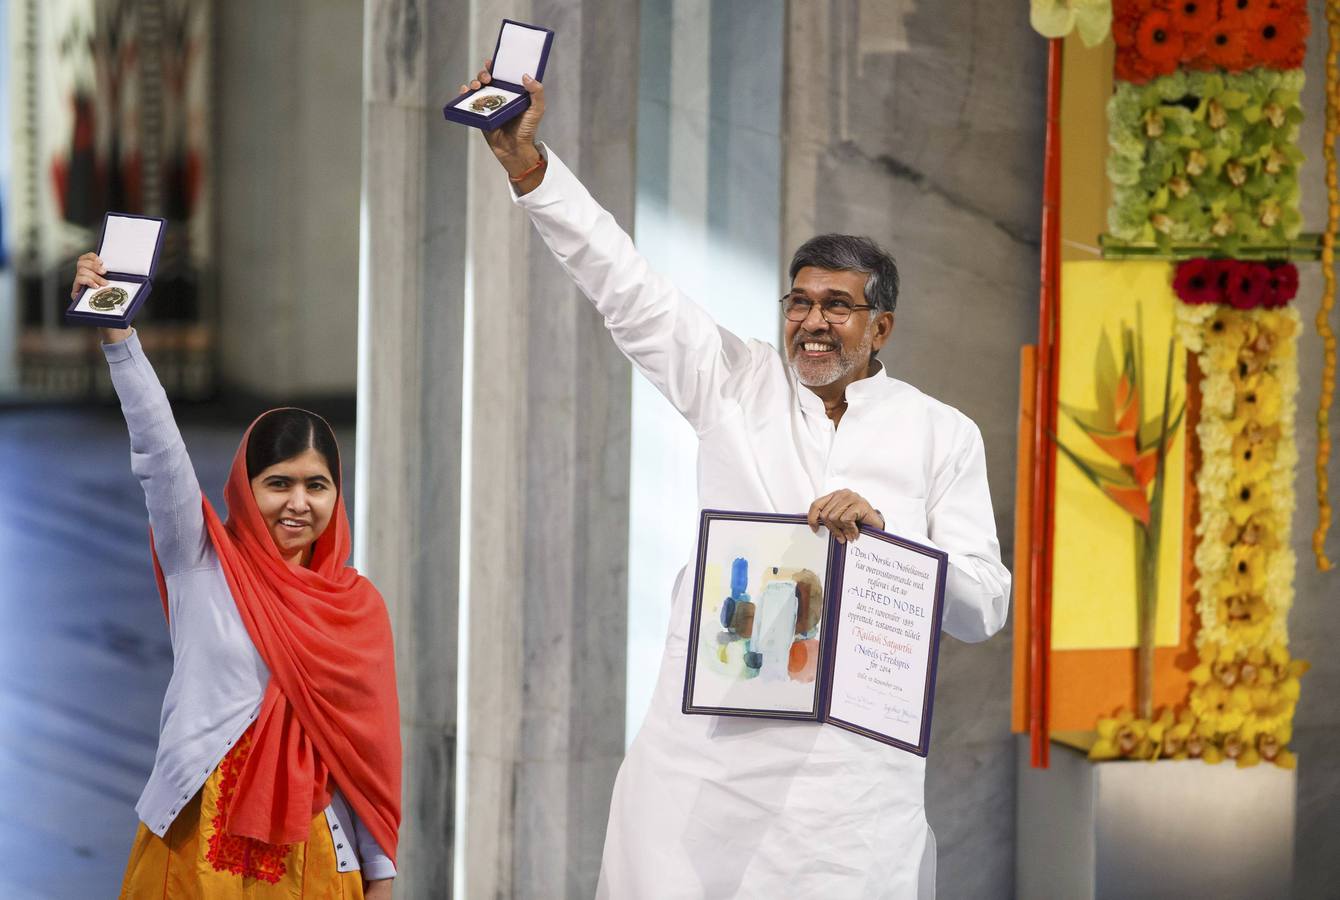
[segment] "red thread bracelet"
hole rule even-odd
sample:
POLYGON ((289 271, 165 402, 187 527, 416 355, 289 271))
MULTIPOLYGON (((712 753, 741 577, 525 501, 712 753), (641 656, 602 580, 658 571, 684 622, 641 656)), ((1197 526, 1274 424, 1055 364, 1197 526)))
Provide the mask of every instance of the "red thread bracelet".
POLYGON ((544 155, 539 155, 535 163, 517 176, 509 176, 509 180, 513 183, 519 183, 531 174, 546 166, 546 161, 544 155))

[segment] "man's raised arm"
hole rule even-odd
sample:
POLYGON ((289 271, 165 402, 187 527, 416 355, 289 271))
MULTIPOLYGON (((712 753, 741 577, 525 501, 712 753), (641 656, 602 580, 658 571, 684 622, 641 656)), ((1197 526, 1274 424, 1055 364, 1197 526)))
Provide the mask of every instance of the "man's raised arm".
MULTIPOLYGON (((543 86, 528 75, 522 79, 532 104, 521 116, 483 135, 511 182, 517 204, 526 210, 540 235, 564 269, 600 312, 617 345, 700 433, 715 424, 721 411, 730 407, 721 402, 740 382, 730 376, 746 365, 751 350, 743 341, 717 326, 707 312, 678 291, 668 279, 654 272, 616 221, 592 197, 556 155, 535 140, 545 107, 543 86)), ((461 86, 462 93, 490 82, 488 62, 473 82, 461 86)))

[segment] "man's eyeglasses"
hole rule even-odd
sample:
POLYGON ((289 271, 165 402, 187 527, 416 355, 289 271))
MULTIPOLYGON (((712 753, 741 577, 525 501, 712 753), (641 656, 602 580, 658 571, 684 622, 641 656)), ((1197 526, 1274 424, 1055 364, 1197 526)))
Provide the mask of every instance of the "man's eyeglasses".
MULTIPOLYGON (((854 310, 875 309, 872 305, 860 304, 853 304, 844 299, 822 300, 818 304, 822 318, 829 324, 841 324, 846 322, 854 310)), ((789 294, 779 299, 786 319, 795 322, 802 322, 806 320, 815 304, 810 298, 797 294, 789 294)))

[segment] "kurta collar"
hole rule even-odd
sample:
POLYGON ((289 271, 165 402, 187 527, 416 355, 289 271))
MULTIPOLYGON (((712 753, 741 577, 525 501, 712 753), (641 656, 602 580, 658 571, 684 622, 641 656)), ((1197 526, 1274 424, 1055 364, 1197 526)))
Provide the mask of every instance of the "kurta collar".
MULTIPOLYGON (((846 392, 848 406, 859 405, 877 397, 893 383, 882 363, 876 360, 874 373, 849 385, 846 392)), ((796 379, 793 370, 787 365, 788 374, 794 385, 800 407, 804 413, 827 416, 823 401, 811 390, 796 379)))

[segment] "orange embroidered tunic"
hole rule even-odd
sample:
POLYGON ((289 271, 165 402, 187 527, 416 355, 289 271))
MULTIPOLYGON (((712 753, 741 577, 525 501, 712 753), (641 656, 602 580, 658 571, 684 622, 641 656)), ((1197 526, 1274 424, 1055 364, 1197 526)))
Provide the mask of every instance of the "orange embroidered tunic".
POLYGON ((252 747, 250 730, 224 758, 161 839, 141 822, 132 848, 120 894, 121 900, 189 900, 194 897, 219 900, 362 900, 362 871, 340 871, 331 832, 324 814, 314 816, 307 841, 280 846, 225 833, 222 828, 235 796, 237 778, 252 747))

